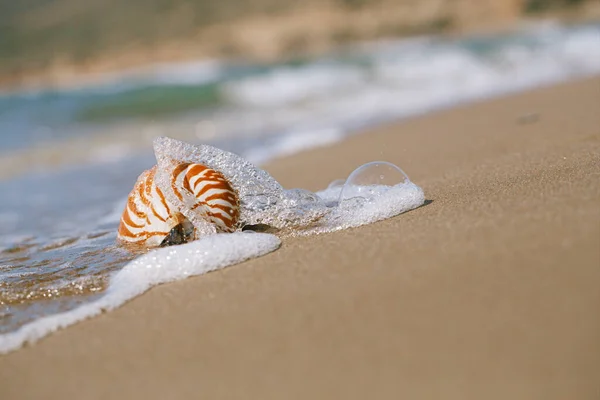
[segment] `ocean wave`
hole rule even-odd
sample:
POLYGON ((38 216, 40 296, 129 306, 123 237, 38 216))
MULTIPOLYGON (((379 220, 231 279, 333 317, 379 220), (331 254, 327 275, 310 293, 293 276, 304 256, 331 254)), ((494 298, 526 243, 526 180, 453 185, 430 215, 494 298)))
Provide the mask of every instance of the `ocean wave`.
POLYGON ((271 140, 273 135, 288 136, 298 132, 337 129, 347 136, 358 129, 437 108, 600 73, 600 24, 570 27, 553 24, 545 24, 510 33, 455 39, 425 38, 367 44, 348 51, 296 64, 252 65, 230 65, 217 61, 168 65, 123 74, 106 80, 103 84, 25 98, 17 94, 0 99, 0 128, 4 133, 4 149, 27 148, 40 143, 85 138, 109 137, 113 143, 126 145, 144 138, 143 131, 178 132, 181 139, 193 141, 199 124, 211 123, 214 140, 234 142, 243 139, 253 151, 271 140))

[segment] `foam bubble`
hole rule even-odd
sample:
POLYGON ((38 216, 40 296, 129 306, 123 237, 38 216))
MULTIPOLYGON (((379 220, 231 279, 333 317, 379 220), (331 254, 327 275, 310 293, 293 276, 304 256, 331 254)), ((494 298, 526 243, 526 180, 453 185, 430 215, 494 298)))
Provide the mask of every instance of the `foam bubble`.
POLYGON ((25 325, 16 331, 0 336, 0 354, 16 349, 26 343, 34 342, 50 333, 83 320, 118 307, 127 301, 141 294, 156 285, 223 268, 273 251, 280 246, 280 240, 274 235, 259 233, 239 233, 213 235, 203 239, 179 246, 154 250, 132 261, 111 278, 110 284, 104 296, 97 300, 70 311, 45 317, 25 325))
POLYGON ((345 184, 346 180, 344 179, 337 179, 333 181, 328 185, 327 189, 332 189, 340 187, 340 188, 345 184))
POLYGON ((225 94, 235 103, 242 105, 257 107, 271 107, 300 102, 330 92, 346 91, 350 87, 354 87, 363 83, 365 72, 350 66, 344 67, 324 64, 309 65, 303 68, 294 68, 282 67, 277 69, 269 74, 243 79, 225 86, 225 94), (264 90, 266 86, 270 90, 264 90))
POLYGON ((367 191, 363 189, 363 195, 346 199, 338 203, 342 188, 338 185, 316 193, 323 201, 333 206, 331 210, 319 224, 297 233, 302 235, 323 233, 336 231, 364 225, 387 219, 419 207, 424 204, 425 198, 423 190, 419 186, 409 181, 390 186, 380 185, 370 187, 367 191))
POLYGON ((367 197, 377 195, 381 187, 392 186, 409 182, 407 175, 398 167, 391 163, 383 161, 378 161, 365 164, 354 170, 350 175, 344 184, 340 194, 339 202, 356 197, 367 197))
POLYGON ((328 146, 341 140, 345 136, 344 132, 336 128, 325 128, 321 129, 317 128, 315 129, 299 130, 295 130, 285 135, 278 136, 259 147, 253 148, 245 153, 245 157, 256 164, 264 163, 276 157, 279 158, 298 153, 305 150, 328 146))

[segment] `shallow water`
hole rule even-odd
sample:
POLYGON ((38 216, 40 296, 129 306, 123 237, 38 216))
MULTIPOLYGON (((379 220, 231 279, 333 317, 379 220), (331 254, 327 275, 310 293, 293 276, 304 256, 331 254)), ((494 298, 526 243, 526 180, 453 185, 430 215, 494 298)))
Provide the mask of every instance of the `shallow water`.
POLYGON ((73 89, 24 92, 0 95, 0 260, 0 334, 13 331, 40 317, 66 311, 101 298, 111 277, 138 255, 115 245, 116 228, 127 195, 140 172, 155 163, 150 141, 159 135, 169 135, 195 143, 210 143, 260 163, 307 148, 336 142, 362 128, 438 108, 540 85, 600 73, 600 24, 566 28, 554 24, 528 28, 513 34, 450 40, 429 38, 368 44, 323 58, 276 65, 236 65, 216 62, 168 65, 108 78, 101 82, 73 89))

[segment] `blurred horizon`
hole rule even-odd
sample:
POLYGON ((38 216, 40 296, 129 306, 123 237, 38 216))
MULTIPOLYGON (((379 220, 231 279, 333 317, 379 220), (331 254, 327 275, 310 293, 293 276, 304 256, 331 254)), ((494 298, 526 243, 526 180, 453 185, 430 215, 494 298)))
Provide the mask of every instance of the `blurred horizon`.
POLYGON ((302 2, 274 0, 223 0, 218 2, 207 0, 132 0, 127 2, 114 0, 24 0, 16 2, 0 0, 0 88, 41 87, 63 86, 89 77, 162 63, 222 59, 242 59, 264 62, 290 60, 319 55, 356 42, 386 38, 404 38, 418 35, 441 34, 456 35, 514 29, 523 21, 550 19, 575 22, 600 19, 600 4, 592 0, 331 0, 324 1, 310 0, 302 2))

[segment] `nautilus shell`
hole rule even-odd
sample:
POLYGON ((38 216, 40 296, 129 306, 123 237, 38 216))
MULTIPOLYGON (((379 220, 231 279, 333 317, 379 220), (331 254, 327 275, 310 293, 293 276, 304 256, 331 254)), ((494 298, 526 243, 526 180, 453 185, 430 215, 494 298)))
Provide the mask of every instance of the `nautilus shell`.
MULTIPOLYGON (((117 238, 122 242, 139 244, 149 247, 183 243, 195 238, 194 225, 170 202, 155 181, 157 165, 151 169, 143 172, 138 179, 134 188, 129 195, 126 206, 121 218, 117 238)), ((173 166, 170 172, 170 188, 181 204, 189 211, 200 215, 207 221, 214 225, 216 232, 232 232, 238 227, 240 212, 238 195, 224 176, 219 172, 200 164, 192 163, 180 163, 173 166)))
POLYGON ((300 189, 285 190, 270 174, 237 155, 208 145, 194 145, 165 137, 154 139, 154 151, 158 165, 141 174, 129 196, 121 218, 117 237, 120 242, 151 247, 185 243, 208 235, 231 232, 242 229, 283 231, 313 224, 321 219, 330 209, 313 193, 300 189))

